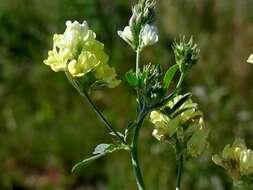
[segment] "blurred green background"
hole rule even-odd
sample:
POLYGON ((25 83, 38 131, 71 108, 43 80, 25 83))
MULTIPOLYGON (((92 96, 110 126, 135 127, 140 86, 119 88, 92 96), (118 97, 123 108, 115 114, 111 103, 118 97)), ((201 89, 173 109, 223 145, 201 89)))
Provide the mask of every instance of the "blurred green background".
MULTIPOLYGON (((98 120, 95 114, 68 82, 63 73, 54 73, 42 63, 47 56, 47 51, 52 47, 52 37, 54 33, 63 33, 66 20, 87 20, 90 26, 97 34, 98 39, 105 43, 106 51, 110 56, 110 64, 116 67, 119 75, 123 76, 126 71, 134 67, 134 55, 124 42, 117 35, 117 30, 121 29, 126 25, 131 14, 131 6, 134 1, 121 0, 0 0, 0 190, 136 190, 129 155, 125 152, 118 152, 97 161, 75 174, 70 173, 72 165, 91 154, 97 143, 110 143, 111 139, 102 123, 98 120)), ((157 5, 158 18, 157 23, 159 27, 160 39, 159 44, 146 50, 143 54, 143 62, 161 63, 166 68, 174 62, 171 46, 174 38, 184 34, 188 36, 192 35, 201 48, 201 58, 198 65, 192 70, 185 83, 185 91, 192 91, 200 107, 204 111, 207 125, 212 129, 210 137, 210 148, 198 159, 185 162, 182 190, 234 190, 231 179, 227 176, 224 170, 214 165, 210 159, 212 154, 222 150, 225 144, 233 142, 235 136, 246 138, 249 147, 253 148, 253 66, 245 62, 251 52, 253 44, 253 0, 160 0, 157 5)), ((156 141, 152 136, 152 128, 147 120, 141 137, 140 146, 140 157, 146 183, 149 190, 167 190, 174 189, 176 174, 176 164, 173 151, 167 146, 156 141)), ((108 118, 118 130, 122 130, 128 122, 134 120, 135 114, 135 105, 134 92, 123 82, 119 88, 94 93, 93 98, 108 118)), ((242 190, 252 190, 253 187, 246 187, 242 190)))

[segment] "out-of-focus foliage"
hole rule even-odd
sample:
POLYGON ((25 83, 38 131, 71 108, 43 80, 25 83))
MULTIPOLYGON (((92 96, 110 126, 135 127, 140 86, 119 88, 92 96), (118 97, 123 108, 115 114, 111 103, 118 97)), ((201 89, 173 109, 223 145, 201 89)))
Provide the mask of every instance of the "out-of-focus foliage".
MULTIPOLYGON (((52 46, 51 41, 53 33, 62 33, 65 27, 65 20, 88 20, 90 26, 97 34, 97 38, 105 44, 105 51, 110 57, 110 64, 114 66, 120 74, 134 67, 134 58, 129 48, 117 35, 117 30, 122 28, 130 16, 131 2, 123 0, 0 0, 0 190, 23 189, 62 190, 68 189, 89 190, 98 189, 123 190, 136 189, 132 171, 129 155, 123 152, 102 159, 88 166, 77 174, 70 174, 71 167, 79 160, 93 150, 92 144, 105 142, 106 137, 106 130, 89 107, 68 83, 63 73, 55 74, 47 67, 42 64, 47 55, 47 51, 52 46)), ((173 38, 182 34, 193 35, 201 50, 201 58, 199 63, 193 70, 187 80, 187 90, 193 91, 200 108, 205 114, 205 121, 212 130, 210 134, 210 149, 199 159, 185 163, 185 172, 183 176, 182 189, 189 190, 222 190, 233 189, 231 180, 223 169, 213 165, 210 154, 220 152, 225 144, 231 143, 235 136, 246 138, 250 149, 253 145, 253 66, 245 63, 253 45, 253 0, 192 0, 160 0, 157 6, 160 41, 156 47, 147 49, 143 54, 143 62, 151 61, 161 63, 166 69, 174 60, 171 47, 173 38)), ((146 122, 140 146, 142 166, 148 189, 173 189, 176 176, 176 163, 173 155, 173 150, 168 150, 166 145, 159 143, 151 136, 152 130, 150 124, 146 122)), ((119 131, 129 120, 133 120, 135 113, 133 94, 129 93, 129 90, 123 82, 117 89, 94 93, 93 97, 112 123, 119 131)), ((249 190, 253 187, 246 187, 242 190, 249 190)))

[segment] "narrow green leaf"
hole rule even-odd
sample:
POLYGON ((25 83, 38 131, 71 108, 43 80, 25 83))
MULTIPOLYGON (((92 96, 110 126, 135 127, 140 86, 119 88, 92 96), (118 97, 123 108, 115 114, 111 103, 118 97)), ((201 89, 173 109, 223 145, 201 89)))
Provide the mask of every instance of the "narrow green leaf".
POLYGON ((180 65, 176 64, 172 66, 167 70, 167 71, 164 77, 163 82, 163 87, 166 89, 168 89, 170 85, 172 80, 174 77, 176 73, 179 68, 179 66, 180 65))
POLYGON ((174 118, 183 113, 189 110, 196 108, 197 107, 187 107, 183 109, 181 109, 173 113, 172 114, 172 118, 174 118))
POLYGON ((134 87, 138 86, 139 82, 139 80, 136 75, 134 71, 132 70, 131 70, 125 74, 125 77, 127 81, 130 85, 134 87))
POLYGON ((83 160, 83 161, 80 162, 75 165, 74 166, 71 171, 74 172, 79 168, 82 166, 84 166, 95 160, 97 160, 99 158, 104 156, 106 154, 98 154, 96 155, 91 157, 83 160))

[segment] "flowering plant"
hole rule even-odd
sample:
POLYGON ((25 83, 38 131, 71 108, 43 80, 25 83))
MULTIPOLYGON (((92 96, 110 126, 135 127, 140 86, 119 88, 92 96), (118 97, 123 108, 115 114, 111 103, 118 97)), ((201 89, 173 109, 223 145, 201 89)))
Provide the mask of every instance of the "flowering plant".
POLYGON ((126 72, 125 76, 126 82, 136 91, 137 108, 135 121, 129 123, 123 132, 117 131, 110 123, 93 101, 91 97, 91 92, 99 87, 104 87, 115 88, 121 83, 117 78, 116 70, 108 64, 109 58, 105 52, 104 44, 96 40, 96 35, 89 27, 85 20, 83 23, 67 21, 66 24, 67 28, 63 34, 55 34, 53 39, 54 41, 53 50, 49 51, 48 56, 44 63, 49 66, 53 71, 57 72, 61 71, 65 73, 69 81, 88 102, 116 140, 110 144, 103 144, 97 145, 91 157, 80 162, 73 167, 73 171, 90 162, 118 150, 124 150, 129 151, 137 184, 139 190, 146 190, 145 185, 140 167, 138 156, 138 145, 139 135, 145 118, 149 117, 154 126, 153 135, 159 141, 166 142, 175 148, 178 164, 178 175, 176 185, 176 190, 180 189, 182 171, 184 160, 192 157, 196 157, 200 155, 206 147, 209 130, 204 124, 203 117, 203 113, 198 109, 197 104, 193 102, 191 93, 182 93, 184 80, 186 75, 197 62, 199 55, 199 50, 192 38, 188 41, 184 36, 178 41, 174 41, 173 48, 175 59, 175 63, 164 72, 161 64, 154 64, 150 63, 142 66, 141 61, 141 53, 149 46, 155 45, 159 41, 158 30, 154 23, 155 19, 155 0, 140 0, 133 8, 133 13, 127 26, 122 31, 118 31, 118 35, 132 48, 136 55, 135 69, 126 72))

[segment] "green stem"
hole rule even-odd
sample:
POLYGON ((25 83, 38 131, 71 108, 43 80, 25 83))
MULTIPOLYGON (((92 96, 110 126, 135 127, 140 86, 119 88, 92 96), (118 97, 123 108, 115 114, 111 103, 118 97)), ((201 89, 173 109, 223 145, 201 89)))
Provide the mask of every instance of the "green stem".
POLYGON ((113 132, 115 135, 123 144, 128 145, 128 144, 123 137, 119 135, 119 134, 112 126, 108 121, 103 114, 96 105, 91 99, 86 91, 81 89, 78 83, 78 81, 75 81, 72 77, 68 72, 65 72, 66 76, 67 77, 69 81, 79 93, 81 96, 85 97, 88 102, 91 106, 95 112, 101 120, 106 126, 109 130, 113 132))
POLYGON ((126 145, 129 144, 124 140, 125 139, 118 134, 118 133, 107 120, 105 117, 100 111, 93 101, 92 101, 87 92, 78 92, 83 96, 84 96, 95 112, 98 116, 103 122, 110 131, 112 131, 121 142, 126 145))
POLYGON ((181 153, 177 153, 178 170, 177 173, 176 188, 176 190, 180 190, 181 182, 182 175, 183 169, 183 155, 181 153))
POLYGON ((136 51, 136 76, 138 77, 140 71, 140 67, 139 69, 140 65, 140 51, 138 48, 136 51))
POLYGON ((183 82, 185 74, 183 73, 181 73, 179 80, 177 84, 176 89, 179 89, 181 86, 183 82))
POLYGON ((139 190, 145 190, 144 180, 143 179, 142 174, 139 163, 138 156, 138 142, 140 130, 143 124, 144 119, 146 115, 147 114, 139 114, 142 116, 138 117, 135 128, 134 135, 132 140, 131 149, 131 156, 133 168, 135 176, 135 177, 138 187, 139 190))

